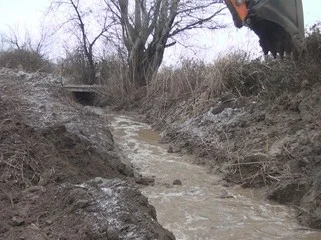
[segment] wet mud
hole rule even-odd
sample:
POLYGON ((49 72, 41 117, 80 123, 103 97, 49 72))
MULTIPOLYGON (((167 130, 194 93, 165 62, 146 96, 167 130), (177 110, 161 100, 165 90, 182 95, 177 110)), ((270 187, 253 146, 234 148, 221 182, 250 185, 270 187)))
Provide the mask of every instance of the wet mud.
POLYGON ((239 186, 228 187, 226 182, 221 180, 221 176, 209 173, 206 167, 193 164, 193 156, 179 153, 168 153, 168 144, 159 144, 160 136, 152 130, 150 126, 142 122, 134 115, 114 115, 107 110, 103 113, 111 119, 111 129, 115 139, 121 149, 135 168, 142 176, 155 178, 155 181, 150 186, 142 186, 142 193, 147 196, 152 205, 156 208, 158 219, 163 226, 174 233, 177 239, 281 239, 321 239, 321 233, 316 231, 302 228, 295 219, 295 209, 267 201, 264 197, 264 191, 257 189, 245 189, 239 186), (175 180, 179 180, 180 184, 174 185, 175 180))
POLYGON ((107 119, 89 111, 84 107, 72 101, 70 97, 62 90, 58 79, 51 75, 37 73, 32 74, 4 69, 0 69, 0 224, 0 239, 7 240, 27 239, 33 240, 62 239, 108 239, 112 240, 127 239, 174 239, 174 235, 162 227, 157 221, 154 207, 149 204, 147 198, 141 194, 133 179, 133 169, 128 165, 122 162, 109 129, 107 119))

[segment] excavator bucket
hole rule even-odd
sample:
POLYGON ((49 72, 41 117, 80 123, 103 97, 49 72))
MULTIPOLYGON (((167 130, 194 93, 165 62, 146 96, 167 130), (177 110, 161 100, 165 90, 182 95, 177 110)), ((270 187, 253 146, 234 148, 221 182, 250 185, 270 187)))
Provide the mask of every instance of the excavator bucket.
POLYGON ((306 48, 305 44, 303 11, 302 0, 225 0, 226 3, 233 16, 234 23, 238 27, 247 26, 255 32, 260 39, 260 44, 265 55, 270 51, 275 58, 279 54, 282 58, 285 52, 293 54, 294 58, 297 58, 304 53, 306 48), (246 6, 247 11, 243 10, 246 6), (246 17, 243 16, 247 13, 246 17))

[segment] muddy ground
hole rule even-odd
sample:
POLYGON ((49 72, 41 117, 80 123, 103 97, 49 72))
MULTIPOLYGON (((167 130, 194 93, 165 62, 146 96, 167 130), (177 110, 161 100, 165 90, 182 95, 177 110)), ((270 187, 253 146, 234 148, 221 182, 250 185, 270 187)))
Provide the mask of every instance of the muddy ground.
POLYGON ((165 95, 158 95, 144 102, 143 112, 147 115, 147 120, 153 123, 155 127, 162 131, 163 141, 170 143, 169 152, 182 152, 196 155, 195 162, 209 166, 210 171, 221 175, 230 184, 239 184, 245 187, 266 188, 266 198, 295 207, 298 211, 298 219, 302 225, 321 229, 321 94, 321 85, 320 76, 316 76, 319 72, 306 69, 302 75, 293 79, 267 79, 267 83, 273 87, 267 98, 259 97, 262 92, 266 92, 268 88, 260 89, 262 80, 256 76, 246 79, 243 83, 218 94, 214 98, 206 88, 190 97, 169 101, 165 95), (314 79, 306 77, 314 75, 314 79), (249 89, 255 89, 250 94, 249 89))
POLYGON ((63 91, 59 84, 60 80, 51 75, 39 73, 29 74, 19 71, 0 69, 0 223, 0 239, 30 239, 34 240, 48 239, 175 239, 173 234, 164 229, 158 224, 155 210, 140 192, 133 180, 133 171, 130 165, 124 164, 116 147, 107 125, 107 120, 89 111, 84 107, 70 100, 70 96, 63 91))

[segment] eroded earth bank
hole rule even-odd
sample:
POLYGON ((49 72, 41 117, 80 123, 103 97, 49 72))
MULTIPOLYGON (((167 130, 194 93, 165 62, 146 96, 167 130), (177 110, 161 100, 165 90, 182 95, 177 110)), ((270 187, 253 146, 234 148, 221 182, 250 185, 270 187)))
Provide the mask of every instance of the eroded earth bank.
POLYGON ((32 74, 4 69, 0 69, 0 210, 0 239, 12 240, 23 239, 37 240, 48 239, 174 239, 174 235, 158 224, 155 209, 148 202, 147 198, 143 196, 133 183, 133 169, 122 162, 114 145, 113 138, 107 126, 107 120, 97 115, 87 111, 81 106, 72 102, 62 90, 58 80, 51 75, 38 73, 32 74))

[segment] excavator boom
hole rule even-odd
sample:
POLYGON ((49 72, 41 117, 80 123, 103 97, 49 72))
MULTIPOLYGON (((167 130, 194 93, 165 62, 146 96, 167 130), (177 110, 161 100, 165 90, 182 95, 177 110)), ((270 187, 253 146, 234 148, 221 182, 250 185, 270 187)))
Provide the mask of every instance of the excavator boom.
POLYGON ((304 54, 306 46, 305 47, 304 24, 302 0, 224 0, 233 17, 234 23, 236 27, 240 28, 243 26, 247 26, 255 32, 260 39, 260 46, 266 56, 270 51, 275 58, 278 53, 282 59, 285 53, 292 53, 295 59, 304 54))

